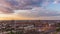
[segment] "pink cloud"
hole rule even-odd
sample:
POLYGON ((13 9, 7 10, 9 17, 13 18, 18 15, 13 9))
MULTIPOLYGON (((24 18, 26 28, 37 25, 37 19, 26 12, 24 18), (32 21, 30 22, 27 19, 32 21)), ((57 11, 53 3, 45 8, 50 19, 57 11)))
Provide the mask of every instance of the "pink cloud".
POLYGON ((35 7, 43 7, 47 6, 50 2, 50 0, 0 0, 0 8, 1 6, 0 11, 0 12, 4 12, 2 13, 8 12, 6 13, 13 12, 11 13, 15 12, 12 10, 26 10, 24 9, 28 10, 29 9, 30 10, 35 7), (43 5, 45 6, 42 6, 43 5), (2 8, 3 9, 1 9, 1 8, 2 8))

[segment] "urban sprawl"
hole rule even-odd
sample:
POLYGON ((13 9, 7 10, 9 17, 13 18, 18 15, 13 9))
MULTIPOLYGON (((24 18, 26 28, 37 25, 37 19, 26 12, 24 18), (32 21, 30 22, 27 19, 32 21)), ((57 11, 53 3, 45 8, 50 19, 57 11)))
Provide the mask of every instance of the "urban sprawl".
POLYGON ((0 34, 60 34, 60 20, 0 20, 0 34))

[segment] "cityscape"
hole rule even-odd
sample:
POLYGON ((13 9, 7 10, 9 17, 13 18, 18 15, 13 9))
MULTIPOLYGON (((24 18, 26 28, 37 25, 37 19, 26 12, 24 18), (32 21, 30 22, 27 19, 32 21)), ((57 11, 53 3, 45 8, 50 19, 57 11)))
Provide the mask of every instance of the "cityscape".
POLYGON ((60 20, 0 20, 0 34, 60 34, 60 20))
POLYGON ((0 34, 60 34, 60 0, 0 0, 0 34))

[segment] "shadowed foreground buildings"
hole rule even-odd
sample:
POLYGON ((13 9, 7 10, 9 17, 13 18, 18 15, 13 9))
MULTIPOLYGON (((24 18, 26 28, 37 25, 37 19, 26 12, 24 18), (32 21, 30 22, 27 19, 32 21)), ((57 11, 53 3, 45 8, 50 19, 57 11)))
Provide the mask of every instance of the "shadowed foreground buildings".
MULTIPOLYGON (((4 20, 2 21, 1 19, 0 24, 0 34, 10 34, 8 33, 13 34, 55 34, 56 33, 56 29, 59 29, 60 25, 58 24, 60 24, 60 20, 4 20)), ((58 31, 58 33, 59 33, 59 32, 58 31)))

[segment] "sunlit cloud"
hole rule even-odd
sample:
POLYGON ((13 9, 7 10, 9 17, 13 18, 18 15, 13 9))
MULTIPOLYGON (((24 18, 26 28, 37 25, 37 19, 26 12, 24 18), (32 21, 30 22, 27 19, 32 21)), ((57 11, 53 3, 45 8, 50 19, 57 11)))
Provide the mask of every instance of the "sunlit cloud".
POLYGON ((34 17, 32 18, 37 17, 37 18, 43 16, 48 16, 46 17, 51 16, 60 16, 60 13, 56 11, 48 10, 40 7, 36 7, 30 10, 15 10, 15 14, 25 17, 34 17))

